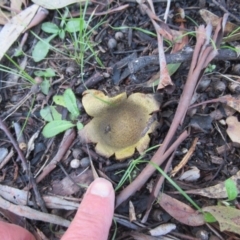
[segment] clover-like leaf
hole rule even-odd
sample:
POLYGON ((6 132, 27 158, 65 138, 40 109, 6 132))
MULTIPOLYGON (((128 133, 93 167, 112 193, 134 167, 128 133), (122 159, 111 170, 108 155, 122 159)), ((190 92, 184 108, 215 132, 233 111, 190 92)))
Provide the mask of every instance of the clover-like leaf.
POLYGON ((96 152, 104 156, 109 157, 115 154, 116 159, 122 160, 133 155, 136 147, 141 154, 147 149, 150 140, 149 134, 155 129, 157 123, 150 114, 159 110, 159 103, 154 98, 152 94, 135 93, 127 97, 126 93, 122 93, 114 97, 107 97, 103 92, 95 90, 88 90, 83 93, 82 103, 86 111, 90 116, 94 117, 79 133, 83 141, 97 143, 96 148, 96 152))

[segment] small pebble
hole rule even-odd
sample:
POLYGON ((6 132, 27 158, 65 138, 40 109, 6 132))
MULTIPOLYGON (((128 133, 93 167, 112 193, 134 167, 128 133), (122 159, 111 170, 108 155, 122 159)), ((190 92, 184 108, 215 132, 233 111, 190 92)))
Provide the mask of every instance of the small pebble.
POLYGON ((81 159, 80 162, 81 167, 85 168, 89 166, 90 165, 90 161, 89 157, 85 157, 81 159))
POLYGON ((210 82, 211 84, 211 79, 209 78, 205 78, 201 79, 201 80, 197 88, 198 93, 199 92, 203 92, 208 86, 209 88, 210 82))
POLYGON ((110 76, 110 74, 106 72, 103 73, 104 78, 109 78, 110 76))
POLYGON ((235 64, 237 65, 234 65, 233 69, 232 67, 232 72, 235 74, 240 75, 240 64, 235 64))
POLYGON ((228 89, 233 93, 240 93, 240 82, 230 82, 228 85, 228 89))
POLYGON ((220 81, 216 81, 214 84, 214 89, 219 93, 220 93, 224 92, 226 88, 226 84, 224 82, 220 81))
POLYGON ((163 213, 160 209, 155 209, 152 213, 152 218, 156 221, 163 221, 162 217, 163 213))
POLYGON ((117 42, 114 38, 110 38, 108 41, 108 45, 107 43, 109 49, 113 49, 117 46, 117 42))
POLYGON ((37 76, 37 78, 36 76, 34 80, 36 81, 36 84, 41 84, 43 80, 41 77, 37 76))
POLYGON ((75 169, 79 167, 80 165, 80 160, 76 159, 73 159, 70 163, 71 168, 74 168, 75 169))
POLYGON ((124 36, 123 32, 116 32, 115 35, 115 39, 117 40, 121 40, 124 36))

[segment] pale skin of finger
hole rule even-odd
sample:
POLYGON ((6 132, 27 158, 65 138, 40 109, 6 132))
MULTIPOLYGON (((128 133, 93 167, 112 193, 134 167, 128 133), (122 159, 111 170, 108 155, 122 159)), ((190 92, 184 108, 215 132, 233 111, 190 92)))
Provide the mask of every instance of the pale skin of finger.
POLYGON ((23 228, 17 225, 11 224, 4 222, 0 221, 0 235, 1 240, 35 240, 35 237, 29 232, 23 228))
POLYGON ((114 203, 115 197, 114 190, 110 182, 102 178, 98 178, 90 185, 83 199, 75 217, 72 222, 68 229, 62 238, 62 240, 75 240, 79 239, 84 240, 107 240, 110 228, 112 221, 114 210, 114 203))

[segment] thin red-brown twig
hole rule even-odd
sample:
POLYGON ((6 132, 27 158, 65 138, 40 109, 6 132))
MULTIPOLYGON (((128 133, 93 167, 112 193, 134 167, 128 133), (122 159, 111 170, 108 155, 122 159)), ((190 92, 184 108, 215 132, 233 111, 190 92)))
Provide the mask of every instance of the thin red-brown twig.
MULTIPOLYGON (((211 32, 211 27, 208 25, 205 29, 202 25, 196 30, 197 36, 197 41, 192 60, 191 65, 186 83, 177 108, 173 121, 167 134, 161 146, 154 155, 151 161, 159 166, 163 163, 182 141, 185 140, 188 135, 186 129, 173 144, 169 146, 172 140, 176 133, 177 129, 182 122, 185 116, 193 95, 198 83, 202 76, 207 65, 217 54, 217 48, 221 41, 223 32, 227 17, 226 14, 220 22, 213 39, 216 44, 216 48, 211 44, 209 44, 210 40, 211 32)), ((156 169, 151 165, 153 164, 148 164, 133 182, 129 185, 117 196, 116 203, 116 207, 117 207, 143 186, 156 169)))

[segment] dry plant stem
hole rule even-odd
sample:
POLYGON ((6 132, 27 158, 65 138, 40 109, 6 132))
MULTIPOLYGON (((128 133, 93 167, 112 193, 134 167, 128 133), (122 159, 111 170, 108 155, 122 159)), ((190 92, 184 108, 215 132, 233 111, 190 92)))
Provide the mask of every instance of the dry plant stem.
POLYGON ((215 228, 214 228, 208 223, 206 223, 206 225, 215 235, 219 237, 219 239, 224 240, 224 239, 215 228))
POLYGON ((0 197, 0 208, 6 209, 7 210, 19 216, 28 218, 29 219, 43 221, 43 222, 47 222, 55 224, 62 226, 67 227, 70 225, 70 221, 64 219, 55 215, 50 214, 46 213, 43 213, 26 206, 16 205, 9 202, 0 197))
POLYGON ((8 154, 5 158, 1 163, 0 166, 0 170, 9 162, 11 158, 14 154, 14 152, 12 148, 11 148, 10 152, 8 154))
POLYGON ((170 177, 174 177, 176 174, 177 173, 185 166, 191 157, 193 153, 195 150, 198 140, 198 138, 195 138, 190 148, 186 154, 177 166, 172 170, 170 175, 172 176, 170 177))
POLYGON ((0 118, 4 119, 4 121, 12 114, 17 111, 17 109, 21 107, 31 96, 32 95, 32 91, 30 90, 28 94, 27 92, 27 95, 22 98, 17 104, 6 111, 4 112, 3 113, 0 117, 0 118))
POLYGON ((174 85, 169 74, 168 70, 165 56, 163 46, 163 37, 158 33, 157 32, 158 46, 159 55, 160 71, 160 80, 157 88, 158 90, 163 88, 169 85, 174 85))
MULTIPOLYGON (((142 217, 141 223, 146 223, 148 219, 149 214, 152 209, 152 207, 153 203, 157 197, 159 193, 163 183, 165 179, 166 178, 162 175, 159 175, 158 179, 155 184, 152 191, 150 196, 148 200, 147 209, 145 213, 143 219, 142 217)), ((169 170, 171 166, 173 159, 175 155, 175 152, 171 154, 171 156, 168 161, 164 169, 164 171, 166 174, 169 170)))
POLYGON ((48 213, 45 203, 38 189, 35 179, 34 179, 32 174, 30 170, 29 169, 29 174, 31 183, 33 187, 34 195, 35 193, 36 200, 42 211, 42 212, 47 213, 48 213))
POLYGON ((167 22, 168 14, 169 16, 169 11, 171 3, 171 0, 167 0, 167 6, 165 10, 164 16, 165 24, 167 22))
MULTIPOLYGON (((173 121, 167 134, 161 146, 154 155, 151 161, 159 166, 163 163, 166 159, 176 148, 174 148, 169 152, 173 145, 169 146, 173 138, 176 133, 177 129, 183 120, 185 116, 191 100, 197 85, 204 71, 204 67, 208 64, 206 61, 210 61, 217 53, 212 46, 208 46, 211 28, 207 26, 205 30, 204 26, 200 26, 197 30, 197 41, 193 56, 192 62, 186 83, 177 108, 173 121), (170 148, 167 150, 168 146, 170 148), (169 153, 167 157, 167 152, 169 153)), ((121 203, 127 199, 146 183, 146 182, 156 169, 150 164, 148 164, 133 182, 124 189, 118 196, 116 202, 116 207, 118 207, 121 203)), ((188 135, 186 131, 184 131, 177 140, 179 145, 188 135), (179 139, 183 140, 179 142, 179 139)), ((215 33, 214 40, 220 42, 220 36, 218 36, 218 33, 215 33)), ((221 26, 222 21, 218 22, 221 26)), ((223 21, 223 23, 226 19, 226 15, 223 21)), ((218 31, 222 30, 221 27, 218 31)))
POLYGON ((65 133, 62 141, 59 147, 59 149, 56 155, 55 156, 48 165, 44 168, 42 173, 37 177, 36 181, 37 183, 41 181, 44 178, 56 167, 58 162, 60 162, 63 157, 75 139, 76 135, 76 131, 74 129, 70 129, 65 132, 65 133))
POLYGON ((16 141, 13 137, 9 130, 3 121, 0 118, 0 129, 2 129, 5 133, 13 145, 18 154, 20 159, 21 159, 22 163, 23 170, 26 171, 27 169, 27 163, 25 158, 16 141))
MULTIPOLYGON (((12 143, 15 149, 18 153, 18 155, 22 162, 22 165, 24 172, 25 170, 27 175, 31 174, 28 168, 27 167, 27 162, 21 150, 18 145, 18 144, 13 137, 7 127, 4 122, 0 119, 0 129, 2 129, 8 137, 12 143)), ((36 183, 33 179, 32 183, 36 197, 38 200, 43 211, 47 211, 43 201, 37 188, 36 183)))
POLYGON ((129 4, 124 4, 126 5, 122 5, 122 6, 110 9, 108 11, 96 12, 92 13, 94 12, 86 12, 87 15, 91 15, 94 14, 94 16, 100 16, 105 15, 112 14, 116 12, 118 12, 124 10, 129 7, 129 4))
MULTIPOLYGON (((116 201, 116 206, 114 207, 117 207, 123 202, 126 200, 139 189, 144 185, 150 176, 154 173, 156 169, 153 165, 149 164, 148 164, 137 177, 133 182, 129 185, 117 196, 116 201)), ((186 129, 178 138, 169 148, 165 153, 160 155, 161 146, 154 155, 151 160, 151 162, 155 164, 160 165, 168 158, 173 151, 177 149, 177 148, 189 135, 189 134, 186 129)))

